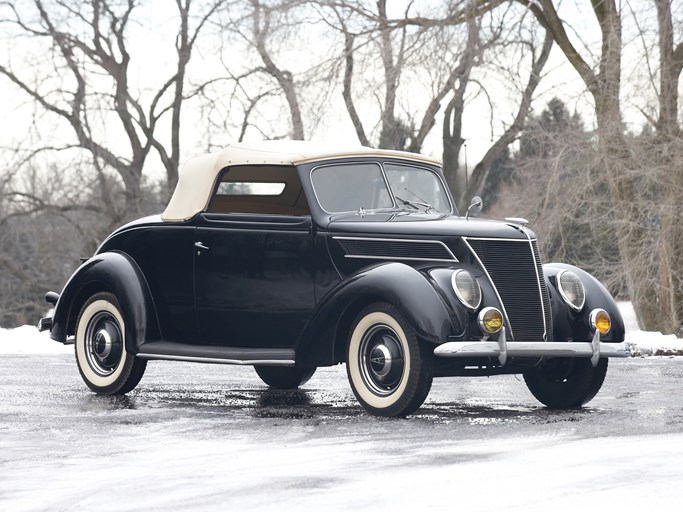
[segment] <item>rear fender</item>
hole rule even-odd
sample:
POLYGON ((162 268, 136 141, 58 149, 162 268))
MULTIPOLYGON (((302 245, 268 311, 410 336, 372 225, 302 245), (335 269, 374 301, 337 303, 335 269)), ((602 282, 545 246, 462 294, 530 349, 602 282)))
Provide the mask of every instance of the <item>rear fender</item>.
POLYGON ((161 333, 152 297, 145 279, 136 262, 127 254, 115 251, 98 254, 88 260, 76 270, 65 286, 54 309, 51 332, 51 339, 65 344, 67 337, 75 333, 76 321, 84 303, 95 293, 106 291, 116 295, 126 327, 126 349, 131 353, 137 353, 139 346, 147 341, 161 339, 161 333))
POLYGON ((445 302, 426 276, 412 267, 401 263, 391 262, 364 269, 346 279, 328 293, 316 308, 297 346, 297 364, 303 366, 324 366, 342 362, 345 357, 346 345, 352 324, 359 312, 367 305, 376 302, 390 303, 398 309, 415 330, 418 337, 425 342, 436 344, 443 342, 454 333, 453 318, 445 302))

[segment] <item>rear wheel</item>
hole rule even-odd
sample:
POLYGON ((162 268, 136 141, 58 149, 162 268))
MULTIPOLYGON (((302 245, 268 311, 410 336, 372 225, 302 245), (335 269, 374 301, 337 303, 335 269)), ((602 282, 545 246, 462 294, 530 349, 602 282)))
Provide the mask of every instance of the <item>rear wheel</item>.
POLYGON ((543 404, 552 409, 567 409, 578 408, 587 403, 598 393, 604 381, 608 365, 608 358, 600 359, 597 366, 593 367, 589 359, 565 358, 554 358, 548 360, 541 366, 528 371, 524 373, 524 379, 529 390, 543 404))
POLYGON ((354 394, 363 407, 372 414, 383 416, 406 416, 419 408, 428 395, 433 377, 433 355, 429 349, 419 343, 415 331, 394 306, 384 303, 377 303, 366 307, 358 316, 353 326, 347 352, 347 373, 354 394))
POLYGON ((134 389, 143 376, 146 366, 146 361, 135 357, 127 352, 125 345, 125 326, 118 301, 112 293, 102 292, 91 296, 81 310, 76 326, 75 347, 76 360, 81 376, 88 387, 99 394, 124 394, 134 389))
POLYGON ((317 368, 304 368, 276 366, 253 366, 256 372, 263 382, 272 388, 279 389, 294 389, 306 383, 312 376, 315 372, 317 368))

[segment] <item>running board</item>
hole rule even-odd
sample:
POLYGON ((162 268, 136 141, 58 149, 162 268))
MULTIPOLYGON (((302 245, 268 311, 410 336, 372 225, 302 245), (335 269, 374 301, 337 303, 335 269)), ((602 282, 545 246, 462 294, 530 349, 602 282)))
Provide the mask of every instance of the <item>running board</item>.
POLYGON ((167 360, 239 365, 291 366, 295 364, 293 349, 247 348, 242 348, 211 346, 191 345, 173 342, 160 341, 147 343, 141 346, 136 356, 142 359, 153 360, 167 360))

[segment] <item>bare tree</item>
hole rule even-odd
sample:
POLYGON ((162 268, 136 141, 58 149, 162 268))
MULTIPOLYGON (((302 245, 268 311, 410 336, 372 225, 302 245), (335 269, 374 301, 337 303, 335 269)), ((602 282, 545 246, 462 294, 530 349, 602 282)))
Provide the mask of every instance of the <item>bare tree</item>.
POLYGON ((47 169, 24 165, 21 173, 3 172, 0 184, 0 286, 0 325, 9 326, 34 323, 44 311, 40 298, 47 289, 55 289, 66 273, 74 270, 78 263, 79 251, 92 237, 94 226, 103 219, 93 202, 85 200, 84 196, 89 184, 82 182, 78 188, 72 185, 75 174, 53 162, 47 169))
POLYGON ((198 36, 207 19, 219 5, 218 1, 208 5, 193 23, 191 12, 192 0, 176 0, 179 24, 175 47, 177 58, 175 67, 152 95, 152 99, 147 104, 131 83, 130 69, 132 56, 128 34, 136 5, 133 0, 120 3, 107 0, 91 0, 87 2, 68 0, 49 5, 42 0, 34 0, 21 5, 3 1, 0 23, 36 44, 42 41, 46 56, 43 68, 21 66, 9 61, 0 64, 0 73, 39 106, 71 130, 70 136, 60 131, 64 147, 77 147, 89 153, 98 174, 112 168, 124 183, 125 207, 108 213, 116 220, 135 214, 139 209, 141 179, 143 167, 153 148, 157 151, 165 170, 168 192, 175 186, 180 158, 180 124, 184 93, 186 69, 198 36), (165 141, 159 126, 169 113, 170 137, 165 141), (124 139, 126 146, 125 150, 119 145, 124 139))
MULTIPOLYGON (((91 164, 86 160, 80 163, 71 160, 61 165, 56 162, 47 167, 27 166, 8 180, 0 179, 0 289, 0 325, 4 327, 35 323, 45 312, 47 307, 42 298, 47 290, 59 290, 67 278, 79 266, 79 258, 91 255, 102 240, 111 220, 101 209, 100 181, 95 175, 85 181, 78 177, 93 175, 80 169, 91 164)), ((158 209, 159 192, 142 185, 143 209, 158 209), (155 203, 148 206, 147 201, 155 203)), ((108 190, 114 200, 121 195, 121 185, 114 179, 108 179, 108 190)))
MULTIPOLYGON (((656 239, 659 257, 658 266, 658 282, 653 283, 658 307, 646 316, 654 317, 652 322, 649 318, 644 319, 644 325, 660 327, 669 324, 671 332, 683 334, 683 277, 679 270, 683 264, 683 217, 680 206, 683 195, 683 138, 678 116, 679 108, 678 88, 683 65, 683 41, 675 42, 670 0, 658 0, 653 2, 657 10, 659 55, 659 114, 656 124, 656 138, 654 146, 648 153, 645 166, 654 159, 661 170, 661 237, 656 239), (651 158, 654 149, 656 159, 651 158)), ((651 309, 647 306, 640 306, 642 310, 651 309)))
POLYGON ((522 44, 529 45, 529 52, 532 59, 532 63, 527 84, 522 94, 513 122, 507 127, 503 133, 487 151, 481 161, 476 164, 467 188, 466 198, 475 195, 485 196, 488 189, 490 188, 488 184, 494 163, 517 137, 523 128, 531 106, 533 95, 541 79, 541 73, 547 62, 554 42, 550 34, 547 31, 540 53, 538 53, 533 41, 526 41, 522 44))
POLYGON ((670 0, 653 0, 657 12, 660 65, 659 110, 659 117, 656 124, 658 133, 664 137, 676 137, 682 135, 678 119, 678 86, 683 66, 683 41, 675 42, 670 0))
POLYGON ((364 146, 371 146, 362 121, 355 106, 352 86, 354 81, 355 63, 355 59, 354 55, 357 41, 359 34, 352 32, 347 23, 343 11, 337 8, 334 11, 337 17, 337 21, 344 38, 344 48, 343 52, 344 66, 342 85, 342 95, 346 109, 360 143, 364 146))
MULTIPOLYGON (((295 140, 304 140, 304 128, 300 106, 292 72, 277 66, 272 57, 267 45, 274 9, 263 4, 260 0, 250 0, 252 11, 252 42, 258 53, 263 63, 263 71, 276 80, 286 100, 290 112, 291 124, 292 122, 290 137, 295 140)), ((279 6, 275 9, 283 8, 279 6)))
MULTIPOLYGON (((331 9, 335 15, 333 26, 342 32, 344 42, 342 94, 349 117, 360 142, 366 145, 372 144, 367 114, 361 117, 355 101, 375 95, 378 113, 376 144, 380 147, 420 152, 439 115, 443 116, 442 137, 444 170, 448 184, 461 205, 469 192, 484 190, 493 163, 515 139, 530 108, 531 100, 552 46, 552 38, 547 37, 539 52, 535 40, 511 41, 515 29, 524 25, 525 11, 507 4, 495 18, 486 14, 494 11, 503 2, 452 2, 440 15, 427 17, 415 12, 416 4, 408 3, 401 17, 390 17, 387 2, 379 1, 375 4, 340 0, 321 1, 320 5, 331 9), (474 186, 467 190, 465 173, 459 162, 464 141, 462 121, 468 98, 474 89, 485 89, 473 76, 474 70, 485 65, 485 52, 507 52, 513 43, 525 47, 533 57, 527 86, 521 94, 518 111, 512 123, 488 153, 475 172, 474 186), (374 87, 366 84, 369 69, 357 68, 360 59, 371 69, 381 63, 382 75, 374 87), (415 107, 416 96, 425 96, 427 100, 415 107), (358 80, 362 81, 362 88, 354 84, 358 80)), ((519 64, 514 63, 515 72, 519 73, 519 64)))
POLYGON ((478 22, 473 19, 467 23, 467 42, 459 63, 454 69, 453 82, 451 86, 452 96, 445 108, 443 114, 442 140, 443 148, 443 168, 447 183, 456 200, 458 205, 462 205, 467 187, 467 169, 462 169, 460 165, 460 154, 465 141, 463 137, 463 115, 465 108, 466 95, 472 71, 483 53, 478 22))
POLYGON ((78 264, 78 257, 91 255, 106 233, 126 219, 160 209, 159 197, 167 197, 175 185, 181 153, 181 112, 187 98, 186 73, 197 39, 209 16, 216 10, 218 2, 195 4, 190 0, 177 0, 177 26, 175 45, 170 41, 171 69, 163 72, 167 76, 140 83, 137 58, 140 49, 137 38, 136 2, 103 0, 77 1, 26 0, 21 2, 0 2, 0 23, 6 34, 5 42, 11 44, 0 60, 0 78, 10 98, 19 98, 30 122, 28 131, 9 138, 0 150, 0 325, 31 323, 44 312, 41 297, 47 289, 58 289, 78 264), (147 184, 143 169, 153 155, 158 158, 166 175, 161 190, 147 184))
POLYGON ((601 47, 596 63, 592 66, 567 34, 567 27, 551 0, 541 0, 532 3, 518 0, 529 8, 548 31, 583 81, 594 102, 600 155, 608 186, 606 198, 616 213, 611 225, 618 235, 618 251, 627 276, 630 293, 642 327, 678 333, 683 323, 683 288, 677 274, 683 263, 680 241, 678 206, 683 188, 683 173, 678 166, 670 167, 663 155, 671 154, 674 147, 680 147, 677 113, 677 92, 683 48, 674 45, 669 1, 656 2, 660 57, 659 118, 656 124, 658 137, 668 140, 671 145, 664 151, 662 145, 645 144, 645 139, 635 143, 626 136, 622 119, 620 94, 622 90, 622 14, 615 0, 591 1, 591 12, 600 29, 601 47))
POLYGON ((608 190, 608 184, 592 132, 586 129, 578 113, 570 114, 563 101, 553 97, 541 113, 528 118, 519 136, 519 146, 509 162, 512 171, 491 210, 497 217, 521 216, 530 220, 539 239, 539 246, 546 260, 574 264, 594 274, 615 295, 626 296, 625 275, 621 270, 617 238, 614 230, 604 229, 614 212, 612 204, 602 199, 608 190))
MULTIPOLYGON (((379 0, 374 4, 342 0, 318 0, 318 4, 322 9, 321 18, 326 21, 326 13, 331 11, 333 23, 328 21, 331 30, 340 31, 343 38, 340 60, 343 64, 342 81, 342 95, 346 109, 360 143, 364 145, 372 145, 368 116, 361 117, 355 103, 359 87, 357 83, 359 77, 365 81, 380 62, 381 79, 372 85, 363 84, 362 93, 366 100, 370 96, 375 97, 379 119, 377 123, 377 146, 386 149, 406 149, 413 143, 412 151, 420 151, 414 146, 417 142, 413 140, 414 124, 412 119, 401 119, 397 113, 401 80, 407 68, 414 64, 412 60, 423 43, 423 37, 429 28, 399 22, 389 16, 387 0, 379 0), (358 73, 357 60, 366 61, 366 67, 358 73)), ((413 1, 406 5, 403 19, 407 19, 413 6, 413 1)))
POLYGON ((321 114, 320 110, 331 81, 326 74, 326 65, 312 49, 302 46, 311 34, 304 27, 315 20, 315 10, 304 0, 246 0, 221 10, 215 23, 221 32, 221 52, 231 54, 236 46, 241 48, 240 58, 223 62, 222 74, 202 89, 205 105, 214 112, 210 117, 215 127, 227 132, 239 131, 236 139, 242 140, 250 129, 256 131, 264 138, 301 140, 308 136, 321 114), (292 54, 298 51, 300 55, 292 59, 292 54))

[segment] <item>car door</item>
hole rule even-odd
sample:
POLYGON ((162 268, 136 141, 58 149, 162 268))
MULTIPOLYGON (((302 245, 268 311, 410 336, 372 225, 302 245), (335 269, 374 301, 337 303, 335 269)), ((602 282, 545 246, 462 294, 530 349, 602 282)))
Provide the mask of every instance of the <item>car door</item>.
POLYGON ((312 224, 295 168, 283 166, 242 166, 227 170, 218 186, 207 212, 200 214, 195 232, 194 263, 195 307, 202 344, 250 348, 292 348, 298 339, 315 304, 312 224), (284 187, 265 193, 255 193, 269 180, 284 187), (231 187, 222 187, 221 183, 230 183, 231 187))

